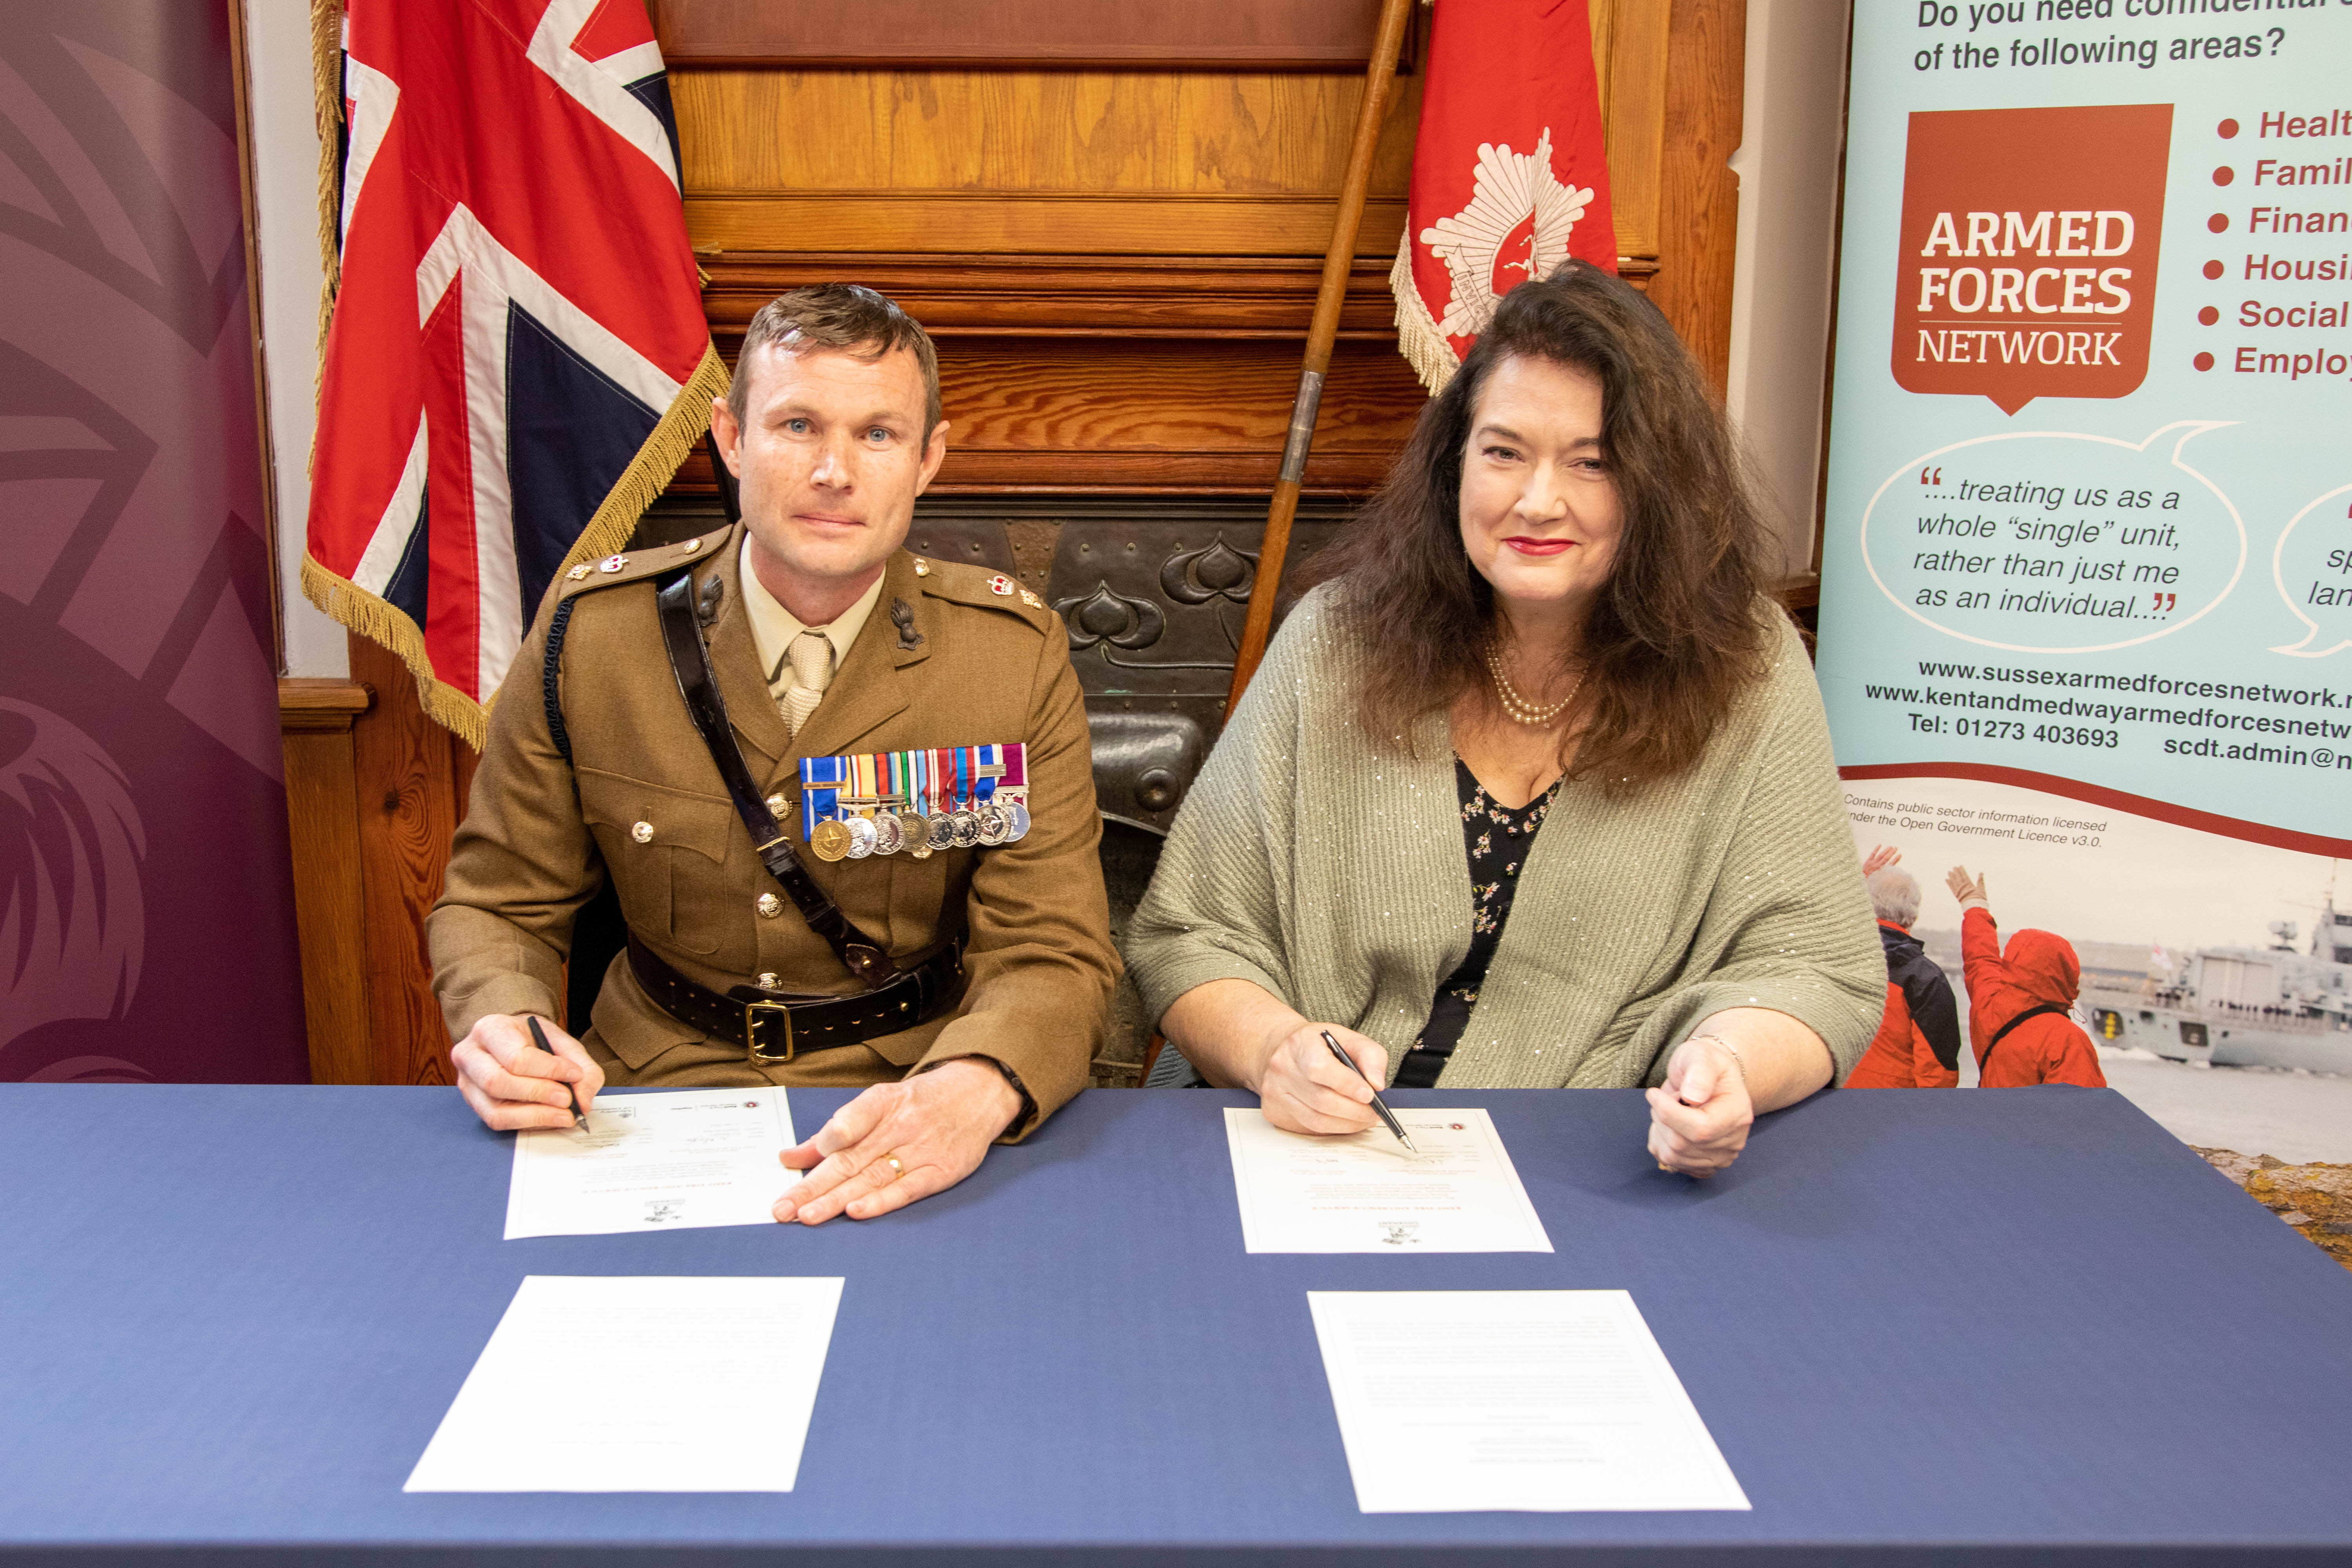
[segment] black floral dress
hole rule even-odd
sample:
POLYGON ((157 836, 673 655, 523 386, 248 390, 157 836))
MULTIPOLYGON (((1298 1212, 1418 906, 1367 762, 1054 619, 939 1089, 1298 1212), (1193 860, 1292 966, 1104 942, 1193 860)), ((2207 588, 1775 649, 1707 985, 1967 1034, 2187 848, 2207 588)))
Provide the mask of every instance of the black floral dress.
POLYGON ((1394 1081, 1398 1087, 1433 1088, 1465 1027, 1511 909, 1519 873, 1559 790, 1559 782, 1522 807, 1515 809, 1498 805, 1458 756, 1455 772, 1473 895, 1473 938, 1467 952, 1454 972, 1441 984, 1421 1037, 1400 1066, 1394 1081))

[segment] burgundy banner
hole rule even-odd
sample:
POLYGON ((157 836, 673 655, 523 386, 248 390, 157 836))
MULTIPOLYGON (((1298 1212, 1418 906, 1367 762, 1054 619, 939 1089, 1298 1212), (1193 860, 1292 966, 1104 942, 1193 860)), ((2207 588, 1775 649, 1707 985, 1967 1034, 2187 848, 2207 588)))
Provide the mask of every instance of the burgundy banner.
POLYGON ((308 1079, 276 699, 272 592, 262 502, 230 53, 225 6, 175 0, 0 4, 0 1080, 301 1081, 308 1079))

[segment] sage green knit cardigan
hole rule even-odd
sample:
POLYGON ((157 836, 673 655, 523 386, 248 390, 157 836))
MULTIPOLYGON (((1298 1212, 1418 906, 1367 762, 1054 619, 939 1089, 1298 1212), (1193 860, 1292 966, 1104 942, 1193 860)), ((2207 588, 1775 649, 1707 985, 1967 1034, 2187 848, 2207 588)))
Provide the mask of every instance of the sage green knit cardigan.
MULTIPOLYGON (((1776 606, 1767 605, 1769 671, 1739 697, 1698 762, 1684 773, 1613 800, 1591 779, 1564 784, 1528 855, 1503 937, 1441 1085, 1464 1088, 1631 1087, 1662 1080, 1667 1051, 1713 1012, 1753 1005, 1798 1017, 1828 1042, 1842 1082, 1868 1044, 1883 1012, 1886 972, 1842 800, 1820 694, 1797 633, 1776 606)), ((1124 946, 1128 966, 1155 1022, 1183 992, 1222 977, 1251 981, 1312 1019, 1346 1024, 1388 1047, 1392 1069, 1425 1024, 1438 984, 1458 965, 1471 941, 1473 902, 1446 717, 1439 711, 1378 750, 1357 722, 1358 647, 1338 624, 1328 587, 1308 595, 1290 615, 1180 812, 1124 946)))

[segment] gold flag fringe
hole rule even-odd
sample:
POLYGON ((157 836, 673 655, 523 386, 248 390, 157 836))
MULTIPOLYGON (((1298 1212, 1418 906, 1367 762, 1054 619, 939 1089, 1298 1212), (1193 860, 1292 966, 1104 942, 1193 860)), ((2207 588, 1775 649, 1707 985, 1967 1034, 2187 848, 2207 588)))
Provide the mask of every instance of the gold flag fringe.
POLYGON ((1396 305, 1395 321, 1398 331, 1400 350, 1433 396, 1443 390, 1459 366, 1454 353, 1419 294, 1412 274, 1411 216, 1408 212, 1406 232, 1401 237, 1390 280, 1396 305))
MULTIPOLYGON (((557 576, 582 563, 615 553, 625 546, 648 504, 664 489, 709 426, 712 402, 727 391, 730 373, 708 342, 702 359, 563 559, 557 576)), ((398 655, 415 679, 421 705, 427 715, 479 751, 484 746, 488 713, 498 693, 478 703, 458 689, 436 679, 420 628, 400 609, 304 554, 300 581, 306 596, 329 616, 398 655)))
POLYGON ((322 269, 322 290, 318 315, 316 352, 318 373, 314 380, 314 406, 322 385, 326 342, 340 285, 339 245, 341 183, 338 160, 341 119, 341 0, 311 0, 311 47, 314 73, 314 119, 320 139, 318 235, 322 269))
POLYGON ((488 710, 459 690, 436 679, 419 628, 404 612, 324 566, 306 552, 301 563, 301 585, 306 597, 331 618, 394 652, 403 660, 415 680, 420 704, 428 716, 479 752, 485 740, 488 710))

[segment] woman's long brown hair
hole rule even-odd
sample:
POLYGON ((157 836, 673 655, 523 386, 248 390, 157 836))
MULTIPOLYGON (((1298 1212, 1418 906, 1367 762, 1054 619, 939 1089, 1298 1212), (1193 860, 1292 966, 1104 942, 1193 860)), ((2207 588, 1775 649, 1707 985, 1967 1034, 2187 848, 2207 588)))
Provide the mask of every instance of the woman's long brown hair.
POLYGON ((1337 582, 1339 618, 1375 655, 1365 661, 1360 719, 1373 737, 1405 736, 1422 715, 1446 708, 1486 676, 1480 657, 1495 619, 1493 591, 1466 558, 1458 521, 1463 465, 1475 405, 1495 366, 1511 355, 1550 360, 1596 375, 1603 392, 1602 458, 1615 482, 1624 521, 1612 573, 1593 607, 1580 651, 1588 668, 1561 743, 1570 777, 1598 776, 1615 794, 1679 773, 1697 759, 1741 687, 1761 672, 1762 531, 1736 442, 1696 364, 1655 307, 1624 281, 1573 260, 1545 279, 1512 289, 1454 376, 1427 405, 1381 491, 1302 576, 1337 582))

